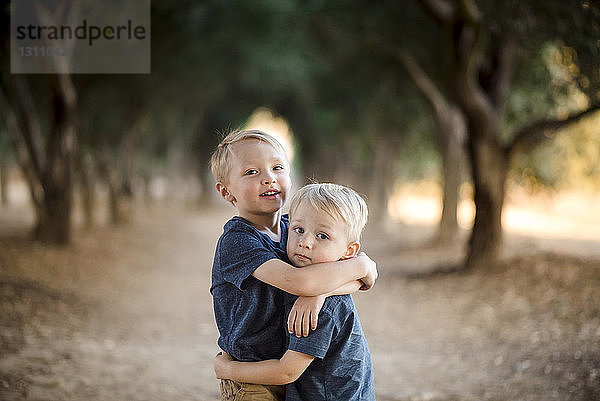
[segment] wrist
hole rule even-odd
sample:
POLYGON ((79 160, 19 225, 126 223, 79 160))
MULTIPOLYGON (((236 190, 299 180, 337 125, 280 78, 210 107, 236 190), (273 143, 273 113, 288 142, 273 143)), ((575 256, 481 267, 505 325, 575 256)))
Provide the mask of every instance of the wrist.
POLYGON ((221 379, 227 379, 231 377, 230 363, 223 361, 219 361, 215 363, 215 372, 217 373, 217 377, 221 379))
POLYGON ((354 258, 354 262, 358 265, 357 271, 357 275, 354 279, 359 280, 363 278, 369 274, 369 268, 368 264, 363 262, 362 258, 354 258))
POLYGON ((228 362, 224 364, 224 376, 228 379, 229 379, 234 376, 233 375, 235 368, 234 370, 233 365, 235 365, 235 362, 233 361, 228 361, 228 362))

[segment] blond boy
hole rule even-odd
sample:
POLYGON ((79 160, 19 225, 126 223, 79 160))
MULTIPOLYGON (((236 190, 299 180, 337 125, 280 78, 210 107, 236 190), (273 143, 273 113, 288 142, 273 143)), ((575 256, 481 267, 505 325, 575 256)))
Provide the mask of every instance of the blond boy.
MULTIPOLYGON (((319 326, 307 338, 290 335, 288 349, 281 359, 275 359, 258 362, 235 362, 225 354, 215 357, 215 371, 218 377, 255 383, 274 384, 288 384, 286 391, 286 401, 306 400, 342 400, 346 401, 375 400, 373 370, 369 351, 351 295, 341 295, 327 298, 319 316, 319 326)), ((297 268, 314 264, 348 259, 357 255, 360 247, 360 235, 367 219, 367 208, 363 199, 351 189, 336 184, 310 184, 300 189, 292 199, 290 209, 290 229, 287 247, 288 257, 297 268)))
MULTIPOLYGON (((365 255, 343 261, 316 264, 304 269, 297 269, 286 262, 286 248, 289 220, 281 211, 291 187, 289 164, 285 151, 276 139, 260 130, 234 131, 222 140, 211 159, 211 169, 217 181, 216 188, 220 195, 237 209, 237 215, 225 224, 223 233, 218 242, 213 263, 211 292, 213 299, 215 318, 220 336, 218 341, 219 347, 237 361, 250 362, 280 358, 286 350, 287 336, 284 326, 286 292, 304 297, 354 292, 361 284, 365 288, 372 286, 377 276, 375 263, 365 255)), ((221 400, 283 400, 283 387, 243 383, 229 380, 221 380, 221 400)), ((309 316, 317 314, 320 303, 315 301, 315 306, 307 309, 309 316)), ((307 317, 297 316, 300 321, 305 321, 307 317)))

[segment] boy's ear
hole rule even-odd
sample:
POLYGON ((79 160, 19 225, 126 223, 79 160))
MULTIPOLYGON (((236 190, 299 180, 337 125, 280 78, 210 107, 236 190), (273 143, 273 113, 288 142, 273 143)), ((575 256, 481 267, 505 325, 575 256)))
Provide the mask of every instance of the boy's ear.
POLYGON ((345 259, 351 258, 357 255, 360 249, 360 243, 358 242, 351 242, 347 247, 346 252, 344 256, 345 259))
POLYGON ((232 203, 235 201, 235 197, 231 194, 225 185, 220 181, 216 183, 216 189, 222 197, 224 199, 228 202, 232 203))

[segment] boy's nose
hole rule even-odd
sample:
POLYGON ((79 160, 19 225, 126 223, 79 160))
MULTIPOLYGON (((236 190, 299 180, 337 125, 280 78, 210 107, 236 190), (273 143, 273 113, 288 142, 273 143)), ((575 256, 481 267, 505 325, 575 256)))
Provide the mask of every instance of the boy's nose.
POLYGON ((262 181, 264 185, 269 185, 276 182, 275 176, 269 172, 266 172, 264 177, 262 181))
POLYGON ((311 249, 312 245, 312 242, 308 240, 304 239, 300 239, 299 242, 299 246, 302 247, 309 249, 311 249))

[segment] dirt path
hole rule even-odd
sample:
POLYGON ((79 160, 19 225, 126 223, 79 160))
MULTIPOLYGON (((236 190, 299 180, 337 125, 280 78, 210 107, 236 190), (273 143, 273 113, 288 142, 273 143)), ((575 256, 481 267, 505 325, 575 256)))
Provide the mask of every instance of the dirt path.
POLYGON ((0 369, 3 379, 0 383, 0 399, 190 400, 217 400, 217 384, 212 371, 212 360, 217 348, 210 296, 208 292, 210 267, 218 232, 229 211, 188 211, 184 216, 179 210, 160 207, 148 211, 132 225, 113 229, 106 228, 80 234, 72 250, 52 249, 19 240, 6 240, 1 247, 0 260, 2 264, 2 300, 13 307, 6 325, 13 325, 13 320, 21 321, 14 333, 9 329, 3 330, 2 337, 16 352, 3 353, 0 363, 0 369))
MULTIPOLYGON (((92 231, 78 231, 74 247, 66 249, 51 248, 19 239, 28 222, 26 213, 0 214, 0 221, 9 222, 0 228, 0 400, 218 400, 217 384, 212 371, 212 358, 217 349, 209 289, 212 255, 221 227, 231 213, 231 209, 197 210, 162 205, 140 211, 132 224, 117 228, 99 228, 92 231)), ((440 264, 461 260, 459 248, 433 249, 413 246, 428 230, 398 227, 392 238, 371 232, 364 246, 379 263, 381 277, 375 290, 355 297, 374 360, 378 400, 446 401, 471 400, 600 400, 600 259, 588 254, 585 258, 546 253, 545 243, 529 238, 528 246, 521 252, 512 251, 507 261, 484 271, 416 279, 406 278, 406 273, 423 271, 440 264)), ((522 238, 510 237, 515 244, 523 244, 522 238)), ((586 249, 599 249, 586 243, 586 249)))

